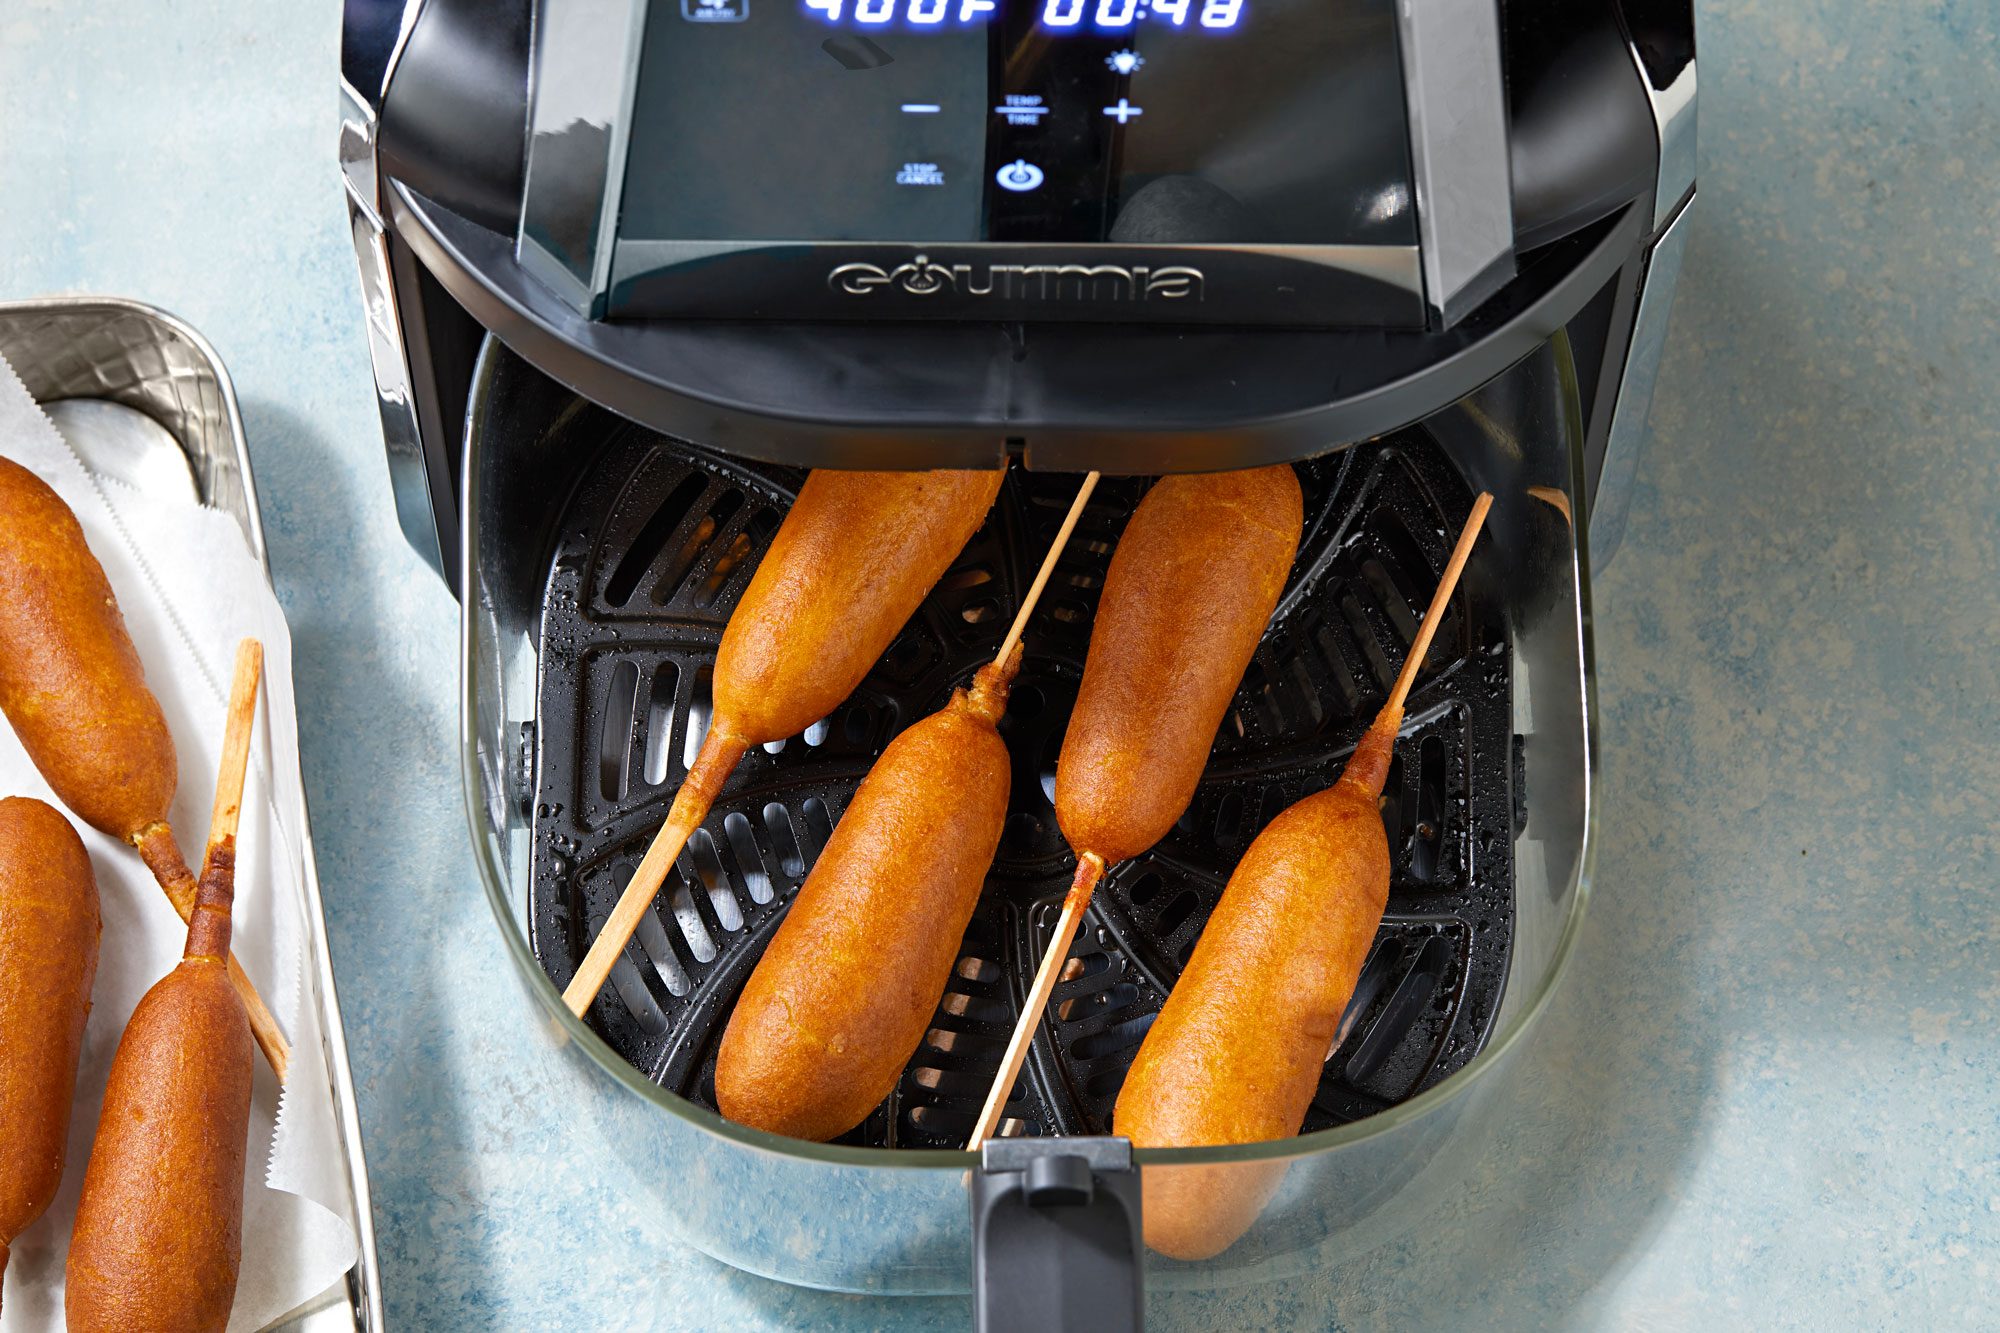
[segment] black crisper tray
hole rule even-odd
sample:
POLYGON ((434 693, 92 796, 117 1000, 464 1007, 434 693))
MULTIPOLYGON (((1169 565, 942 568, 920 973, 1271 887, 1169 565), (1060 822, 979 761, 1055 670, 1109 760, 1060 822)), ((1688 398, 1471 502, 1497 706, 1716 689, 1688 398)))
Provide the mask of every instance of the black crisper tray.
MULTIPOLYGON (((1392 681, 1472 496, 1428 437, 1410 433, 1300 465, 1309 522, 1290 585, 1222 728, 1196 800, 1171 835, 1151 852, 1114 869, 1097 893, 1002 1127, 1003 1133, 1105 1133, 1124 1073, 1242 851, 1286 805, 1331 782, 1392 681)), ((722 629, 804 474, 723 459, 630 427, 613 437, 568 504, 551 564, 541 633, 530 924, 533 948, 555 985, 566 985, 662 820, 707 722, 709 673, 722 629)), ((938 708, 994 651, 1079 482, 1014 469, 984 526, 852 698, 805 734, 751 752, 684 853, 588 1017, 597 1031, 647 1077, 712 1109, 715 1050, 735 998, 861 777, 897 730, 938 708)), ((1387 917, 1305 1127, 1357 1120, 1413 1095, 1467 1063, 1488 1036, 1506 979, 1511 940, 1514 820, 1511 659, 1505 626, 1474 566, 1439 632, 1411 704, 1383 806, 1395 864, 1387 917)), ((1055 762, 1085 656, 1095 601, 1116 539, 1147 483, 1108 478, 1093 498, 1027 632, 1024 664, 1001 729, 1015 761, 1012 805, 1001 846, 934 1023, 891 1097, 842 1142, 881 1146, 962 1147, 988 1086, 1074 870, 1050 805, 1055 762)))

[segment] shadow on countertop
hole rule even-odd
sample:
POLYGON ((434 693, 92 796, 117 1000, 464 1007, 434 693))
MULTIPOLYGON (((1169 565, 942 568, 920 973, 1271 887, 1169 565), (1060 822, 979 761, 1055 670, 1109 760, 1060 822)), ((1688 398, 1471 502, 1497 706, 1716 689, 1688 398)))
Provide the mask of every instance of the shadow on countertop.
POLYGON ((442 583, 396 540, 408 576, 386 580, 355 525, 394 524, 388 492, 362 493, 349 452, 369 442, 340 446, 281 403, 248 396, 241 403, 270 541, 273 576, 291 628, 303 771, 324 895, 328 935, 360 1106, 390 1326, 435 1326, 432 1316, 477 1314, 506 1256, 495 1249, 480 1193, 494 1165, 452 1091, 486 1075, 475 1016, 512 997, 487 993, 514 984, 494 969, 468 969, 465 950, 491 940, 491 918, 473 883, 456 742, 456 611, 442 583), (424 638, 438 640, 435 657, 393 648, 424 638), (424 1256, 451 1254, 449 1273, 432 1272, 424 1256), (383 633, 385 626, 416 628, 435 620, 427 634, 383 633))

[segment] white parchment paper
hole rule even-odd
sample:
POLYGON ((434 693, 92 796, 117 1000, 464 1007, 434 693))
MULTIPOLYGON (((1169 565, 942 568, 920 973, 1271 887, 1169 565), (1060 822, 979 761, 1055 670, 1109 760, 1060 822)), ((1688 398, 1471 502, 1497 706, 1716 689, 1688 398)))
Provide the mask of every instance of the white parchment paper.
MULTIPOLYGON (((175 740, 181 776, 170 822, 191 865, 198 863, 210 813, 234 646, 251 635, 265 644, 265 675, 239 834, 234 949, 293 1046, 289 1083, 282 1091, 261 1057, 257 1060, 245 1197, 243 1262, 230 1330, 259 1329, 328 1289, 355 1261, 356 1249, 316 1005, 310 999, 303 904, 304 831, 289 635, 275 596, 234 519, 158 487, 145 490, 90 472, 0 360, 0 452, 44 478, 75 511, 92 550, 103 566, 175 740)), ((133 849, 72 819, 89 852, 101 900, 103 934, 61 1188, 50 1210, 13 1245, 0 1314, 0 1333, 61 1330, 66 1248, 112 1057, 127 1020, 144 993, 180 960, 186 930, 133 849)), ((8 728, 0 723, 0 795, 32 795, 62 808, 8 728)))

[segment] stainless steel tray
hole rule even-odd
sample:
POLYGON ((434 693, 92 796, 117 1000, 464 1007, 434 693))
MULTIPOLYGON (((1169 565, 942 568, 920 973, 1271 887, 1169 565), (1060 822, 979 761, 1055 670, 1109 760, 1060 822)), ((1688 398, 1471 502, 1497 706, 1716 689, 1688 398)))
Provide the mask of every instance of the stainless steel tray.
MULTIPOLYGON (((0 304, 0 352, 39 403, 85 399, 106 400, 137 409, 163 428, 186 457, 201 502, 234 517, 268 576, 268 562, 248 453, 231 380, 208 342, 179 319, 143 303, 115 298, 69 297, 0 304)), ((324 1050, 360 1256, 344 1281, 273 1327, 309 1333, 379 1333, 384 1327, 379 1268, 360 1125, 325 929, 325 918, 306 812, 301 810, 304 850, 302 911, 311 961, 304 974, 326 1035, 324 1050)))

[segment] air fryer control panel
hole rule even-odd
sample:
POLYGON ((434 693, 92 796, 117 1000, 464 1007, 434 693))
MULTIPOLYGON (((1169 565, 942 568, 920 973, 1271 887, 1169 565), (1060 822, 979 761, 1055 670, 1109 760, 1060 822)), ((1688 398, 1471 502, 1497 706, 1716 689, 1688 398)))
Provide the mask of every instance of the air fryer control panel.
POLYGON ((681 0, 652 7, 641 51, 617 242, 1189 243, 1255 245, 1415 245, 1408 147, 1391 0, 681 0))
POLYGON ((576 0, 537 6, 529 142, 517 248, 521 265, 593 318, 1106 320, 1422 328, 1472 281, 1512 271, 1497 17, 1479 3, 1456 26, 1388 0, 576 0))

